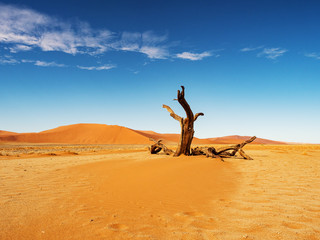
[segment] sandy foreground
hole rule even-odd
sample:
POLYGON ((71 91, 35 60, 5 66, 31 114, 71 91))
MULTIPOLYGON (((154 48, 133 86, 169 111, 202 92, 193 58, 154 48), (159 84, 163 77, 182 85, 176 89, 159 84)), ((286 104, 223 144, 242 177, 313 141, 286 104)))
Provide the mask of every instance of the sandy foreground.
POLYGON ((14 146, 2 145, 0 151, 0 239, 173 239, 320 239, 320 145, 247 146, 245 150, 255 160, 229 159, 223 162, 201 156, 176 158, 163 155, 149 155, 142 146, 109 147, 75 146, 31 146, 14 146))

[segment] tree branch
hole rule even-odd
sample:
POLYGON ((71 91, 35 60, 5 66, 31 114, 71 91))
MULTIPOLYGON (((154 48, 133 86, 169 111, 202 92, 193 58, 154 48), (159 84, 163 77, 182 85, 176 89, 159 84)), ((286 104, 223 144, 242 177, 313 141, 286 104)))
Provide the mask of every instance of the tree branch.
POLYGON ((244 147, 246 144, 253 142, 256 138, 256 136, 254 136, 249 139, 240 144, 240 148, 244 147))
POLYGON ((196 121, 199 116, 203 116, 205 115, 201 112, 202 113, 197 113, 194 118, 194 121, 196 121))
POLYGON ((184 109, 186 113, 188 119, 192 122, 194 121, 194 116, 192 111, 189 105, 185 99, 184 94, 185 96, 184 92, 184 88, 185 90, 184 86, 181 86, 182 90, 183 91, 178 90, 177 98, 179 103, 180 103, 180 104, 184 109))
POLYGON ((240 148, 239 153, 244 159, 250 160, 254 160, 249 156, 241 149, 240 148))
POLYGON ((173 152, 171 149, 169 149, 163 144, 161 139, 157 141, 152 138, 149 138, 149 140, 155 142, 155 144, 153 144, 153 145, 149 147, 149 150, 151 154, 156 154, 160 152, 162 149, 166 155, 170 155, 174 153, 173 152))
POLYGON ((176 120, 180 122, 182 122, 183 118, 174 113, 174 112, 169 106, 165 105, 163 105, 163 108, 166 108, 168 112, 169 112, 171 117, 172 117, 176 120))

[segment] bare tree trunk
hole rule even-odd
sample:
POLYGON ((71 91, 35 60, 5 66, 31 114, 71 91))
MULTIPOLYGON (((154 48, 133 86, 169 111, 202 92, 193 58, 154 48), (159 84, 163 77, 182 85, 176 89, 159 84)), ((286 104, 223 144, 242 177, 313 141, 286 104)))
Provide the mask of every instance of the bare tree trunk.
POLYGON ((180 139, 175 153, 174 156, 179 156, 182 154, 186 155, 190 155, 191 153, 191 144, 193 139, 194 133, 194 122, 197 120, 198 116, 202 116, 205 114, 201 113, 198 113, 194 115, 189 105, 185 99, 184 94, 184 86, 181 86, 182 90, 183 91, 178 90, 177 99, 180 104, 184 109, 186 113, 187 118, 183 118, 175 114, 171 108, 163 104, 163 108, 166 108, 172 117, 180 122, 181 130, 180 139))

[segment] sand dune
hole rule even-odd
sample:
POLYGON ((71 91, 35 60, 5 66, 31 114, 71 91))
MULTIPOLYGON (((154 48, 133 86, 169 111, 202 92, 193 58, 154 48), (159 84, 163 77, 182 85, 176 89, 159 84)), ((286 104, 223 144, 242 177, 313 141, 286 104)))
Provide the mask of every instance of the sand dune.
POLYGON ((163 134, 157 133, 153 131, 142 131, 136 130, 134 131, 148 138, 152 138, 156 140, 162 139, 167 143, 175 143, 179 141, 180 134, 163 134))
POLYGON ((0 130, 0 136, 14 135, 18 135, 18 133, 7 131, 0 130))
MULTIPOLYGON (((37 143, 58 143, 81 144, 150 144, 149 137, 157 140, 162 139, 166 144, 178 143, 180 135, 178 134, 162 134, 151 131, 145 131, 135 130, 115 125, 95 124, 75 124, 71 125, 63 126, 37 133, 15 133, 4 131, 0 131, 0 142, 14 142, 37 143)), ((215 138, 201 139, 194 137, 193 144, 236 144, 250 138, 249 136, 231 136, 215 138)), ((285 144, 287 143, 258 138, 252 144, 285 144)))
POLYGON ((16 135, 10 135, 0 136, 0 141, 15 142, 40 143, 61 143, 84 144, 149 144, 150 142, 147 138, 139 134, 132 130, 127 128, 114 125, 94 124, 75 124, 73 125, 64 126, 49 130, 37 133, 23 133, 16 135))
MULTIPOLYGON (((206 139, 214 144, 238 144, 250 138, 252 136, 245 136, 234 135, 230 136, 227 136, 214 138, 210 138, 206 139)), ((261 138, 257 138, 252 144, 275 144, 277 145, 286 144, 285 142, 270 140, 261 138)))

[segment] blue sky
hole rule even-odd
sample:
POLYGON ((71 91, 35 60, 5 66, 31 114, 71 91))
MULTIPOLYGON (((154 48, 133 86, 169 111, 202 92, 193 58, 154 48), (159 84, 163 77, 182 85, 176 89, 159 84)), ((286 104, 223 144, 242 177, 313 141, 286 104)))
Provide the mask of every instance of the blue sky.
POLYGON ((0 1, 0 104, 1 110, 0 129, 19 132, 35 132, 73 123, 100 123, 124 126, 135 129, 162 132, 180 132, 179 123, 170 117, 161 104, 169 105, 177 114, 185 115, 177 102, 173 100, 180 85, 186 86, 186 97, 194 112, 204 112, 205 116, 198 119, 195 126, 195 136, 202 138, 232 135, 250 135, 277 140, 297 142, 320 143, 320 45, 320 3, 316 1, 117 1, 35 1, 0 1))

